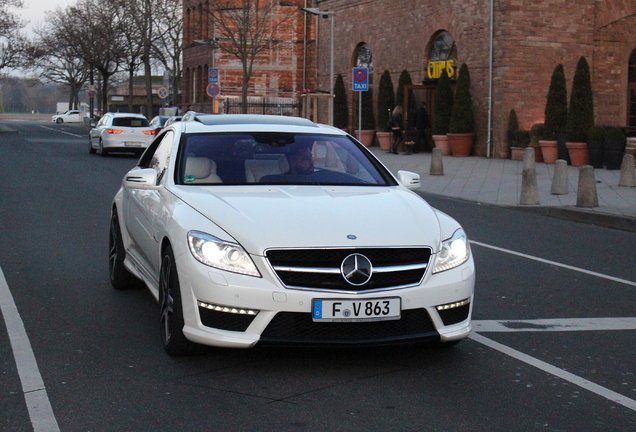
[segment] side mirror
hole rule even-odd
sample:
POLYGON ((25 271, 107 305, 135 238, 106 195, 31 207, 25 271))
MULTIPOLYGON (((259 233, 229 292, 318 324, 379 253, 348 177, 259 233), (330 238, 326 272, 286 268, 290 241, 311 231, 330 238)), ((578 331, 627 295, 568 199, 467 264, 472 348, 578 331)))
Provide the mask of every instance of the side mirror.
POLYGON ((407 188, 412 190, 420 188, 421 184, 420 178, 419 174, 414 173, 412 172, 399 170, 398 173, 398 180, 400 184, 407 188))
POLYGON ((152 168, 135 168, 128 172, 124 177, 123 183, 126 188, 135 189, 156 190, 160 187, 156 185, 157 181, 157 171, 152 168))

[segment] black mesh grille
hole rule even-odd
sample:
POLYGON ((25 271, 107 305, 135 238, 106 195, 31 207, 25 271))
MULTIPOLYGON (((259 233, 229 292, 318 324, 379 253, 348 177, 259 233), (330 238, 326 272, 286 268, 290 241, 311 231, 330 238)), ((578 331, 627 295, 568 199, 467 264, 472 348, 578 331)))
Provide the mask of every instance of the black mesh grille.
POLYGON ((332 322, 314 322, 310 313, 279 312, 270 323, 261 336, 261 342, 267 344, 277 343, 311 345, 317 344, 342 345, 396 343, 394 342, 424 339, 438 339, 439 335, 436 330, 427 311, 423 309, 416 309, 412 310, 403 310, 401 320, 368 322, 350 322, 346 323, 332 322))
POLYGON ((470 308, 470 304, 466 304, 466 305, 455 308, 448 309, 439 311, 438 312, 445 326, 453 325, 468 319, 470 308))
POLYGON ((349 291, 364 291, 392 287, 418 284, 424 276, 431 254, 430 248, 369 248, 278 250, 270 250, 266 252, 266 256, 281 280, 287 287, 294 287, 349 291), (382 267, 396 267, 394 271, 382 272, 374 272, 369 282, 361 286, 354 286, 348 283, 340 273, 340 268, 344 259, 354 253, 364 255, 369 259, 375 269, 382 267), (306 268, 331 269, 332 273, 294 271, 294 268, 306 268), (401 270, 397 267, 409 265, 419 265, 423 268, 401 270), (291 268, 288 270, 276 270, 276 267, 283 268, 291 268))
POLYGON ((209 309, 203 307, 199 307, 199 312, 201 321, 204 326, 223 330, 238 331, 244 332, 255 318, 255 315, 237 314, 233 313, 221 312, 209 309))

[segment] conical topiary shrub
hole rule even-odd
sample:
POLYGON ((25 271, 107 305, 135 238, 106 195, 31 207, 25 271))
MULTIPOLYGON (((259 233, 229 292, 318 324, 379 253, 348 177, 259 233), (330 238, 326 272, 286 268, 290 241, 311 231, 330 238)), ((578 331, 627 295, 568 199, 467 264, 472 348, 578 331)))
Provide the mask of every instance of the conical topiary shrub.
POLYGON ((548 91, 546 104, 544 112, 546 133, 545 140, 556 140, 559 133, 564 133, 567 125, 567 97, 566 82, 563 65, 559 64, 555 68, 552 75, 550 86, 548 91))
POLYGON ((516 147, 515 143, 515 133, 519 130, 519 126, 517 114, 515 109, 511 109, 509 113, 508 120, 507 132, 508 152, 509 156, 512 157, 511 147, 516 147))
POLYGON ((589 66, 585 57, 580 57, 574 74, 567 119, 567 133, 568 141, 573 142, 586 142, 589 129, 594 125, 594 119, 593 98, 589 66))
POLYGON ((377 127, 381 130, 386 131, 390 131, 390 128, 387 128, 390 118, 391 112, 395 107, 395 92, 390 73, 386 69, 381 76, 379 84, 377 104, 377 127))
POLYGON ((404 119, 408 124, 410 130, 413 125, 414 115, 417 108, 415 99, 413 91, 410 88, 408 95, 408 107, 404 107, 404 103, 405 87, 408 85, 412 85, 412 80, 410 74, 407 70, 403 70, 400 75, 398 82, 398 88, 396 92, 396 105, 403 105, 404 119))
POLYGON ((334 126, 341 129, 348 129, 348 116, 349 116, 346 90, 343 78, 341 74, 338 74, 334 85, 334 126))
POLYGON ((454 94, 451 85, 450 79, 445 69, 444 68, 438 81, 435 93, 435 107, 432 133, 435 135, 447 135, 454 101, 454 94))
POLYGON ((474 135, 474 115, 470 90, 470 76, 468 67, 464 62, 460 69, 452 112, 449 127, 449 140, 453 156, 469 156, 472 150, 472 146, 474 135))

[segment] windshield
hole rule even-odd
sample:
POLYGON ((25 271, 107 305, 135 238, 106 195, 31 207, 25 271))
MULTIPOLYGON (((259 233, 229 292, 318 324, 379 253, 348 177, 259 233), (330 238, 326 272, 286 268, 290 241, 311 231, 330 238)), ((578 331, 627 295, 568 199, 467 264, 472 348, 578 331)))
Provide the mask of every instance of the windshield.
POLYGON ((185 135, 181 143, 179 163, 175 180, 177 184, 189 185, 214 184, 237 185, 252 184, 275 185, 347 185, 392 186, 397 184, 387 171, 358 144, 346 136, 336 135, 255 132, 253 133, 213 133, 185 135))

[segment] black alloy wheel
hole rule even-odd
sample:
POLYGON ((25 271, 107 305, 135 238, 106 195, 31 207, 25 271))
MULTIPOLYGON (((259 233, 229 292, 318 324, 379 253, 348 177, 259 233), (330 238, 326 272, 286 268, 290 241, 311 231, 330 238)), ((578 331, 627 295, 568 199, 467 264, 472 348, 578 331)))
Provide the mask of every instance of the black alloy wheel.
POLYGON ((160 326, 163 345, 166 352, 171 355, 180 356, 193 354, 198 350, 199 346, 187 339, 183 333, 184 321, 179 279, 173 252, 169 245, 163 253, 160 276, 159 296, 160 310, 160 326))
POLYGON ((56 121, 57 124, 59 124, 63 123, 63 119, 61 118, 57 118, 56 121))
POLYGON ((141 283, 124 265, 125 251, 119 222, 116 210, 113 210, 111 217, 109 240, 109 275, 112 286, 116 289, 120 290, 139 287, 141 283))

